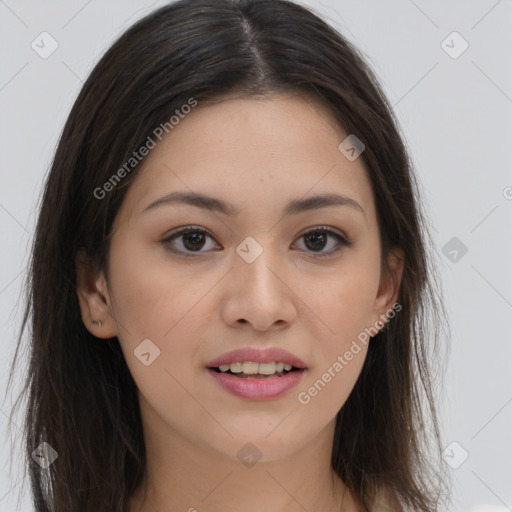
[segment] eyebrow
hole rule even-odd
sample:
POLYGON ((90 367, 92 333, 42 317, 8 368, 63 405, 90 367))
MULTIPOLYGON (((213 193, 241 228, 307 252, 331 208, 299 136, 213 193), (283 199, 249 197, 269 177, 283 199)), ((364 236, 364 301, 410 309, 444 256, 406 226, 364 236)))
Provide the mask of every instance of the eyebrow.
MULTIPOLYGON (((229 216, 236 216, 242 211, 233 205, 220 199, 196 192, 173 192, 157 199, 144 208, 143 213, 165 205, 183 204, 192 206, 223 214, 229 216)), ((314 196, 304 199, 299 199, 291 200, 285 207, 283 211, 283 215, 294 215, 308 211, 335 206, 347 206, 361 213, 366 216, 364 211, 360 205, 352 198, 342 195, 331 193, 314 196)))

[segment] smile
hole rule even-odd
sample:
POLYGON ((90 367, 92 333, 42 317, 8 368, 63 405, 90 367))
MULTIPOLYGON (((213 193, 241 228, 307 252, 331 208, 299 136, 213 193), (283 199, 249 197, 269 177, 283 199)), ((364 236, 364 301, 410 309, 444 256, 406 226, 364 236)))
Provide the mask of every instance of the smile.
POLYGON ((297 385, 306 370, 306 366, 302 360, 289 352, 277 347, 263 349, 259 348, 246 347, 223 354, 206 365, 206 370, 224 390, 236 396, 251 400, 266 400, 278 398, 297 385))

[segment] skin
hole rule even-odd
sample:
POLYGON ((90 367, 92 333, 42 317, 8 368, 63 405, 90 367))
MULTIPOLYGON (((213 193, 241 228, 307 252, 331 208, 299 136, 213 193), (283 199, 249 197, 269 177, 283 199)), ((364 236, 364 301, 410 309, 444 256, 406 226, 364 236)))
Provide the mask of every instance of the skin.
POLYGON ((366 345, 306 406, 296 398, 325 373, 365 328, 376 325, 396 302, 403 268, 403 254, 398 248, 388 253, 389 273, 381 271, 380 242, 373 194, 361 157, 350 162, 337 148, 346 135, 323 105, 295 93, 260 99, 232 98, 213 104, 199 104, 144 160, 142 169, 130 187, 114 223, 107 278, 104 272, 95 272, 82 255, 77 259, 79 300, 85 325, 97 338, 117 337, 138 388, 147 454, 149 495, 145 501, 140 487, 131 499, 130 511, 174 510, 219 512, 240 510, 269 512, 314 510, 355 512, 362 509, 330 466, 335 418, 355 384, 368 350, 366 345), (237 397, 223 390, 206 371, 205 364, 226 351, 246 347, 281 347, 305 361, 307 369, 297 387, 278 398, 259 402, 237 397), (233 217, 187 205, 164 205, 142 212, 152 202, 171 192, 192 190, 223 199, 242 210, 233 217), (364 212, 345 206, 332 206, 283 217, 282 211, 287 201, 335 191, 358 202, 364 212), (170 252, 162 240, 178 227, 191 225, 211 231, 202 244, 179 237, 168 244, 191 258, 170 252), (339 246, 336 238, 329 236, 324 245, 303 235, 324 224, 354 242, 352 246, 339 246), (249 235, 261 245, 263 253, 250 265, 234 250, 249 235), (150 339, 162 353, 147 367, 133 353, 144 339, 150 339), (249 469, 235 456, 249 441, 261 451, 261 459, 249 469), (337 247, 341 250, 325 257, 318 256, 337 247), (101 320, 102 325, 92 325, 91 320, 101 320), (194 242, 201 253, 193 252, 194 242))

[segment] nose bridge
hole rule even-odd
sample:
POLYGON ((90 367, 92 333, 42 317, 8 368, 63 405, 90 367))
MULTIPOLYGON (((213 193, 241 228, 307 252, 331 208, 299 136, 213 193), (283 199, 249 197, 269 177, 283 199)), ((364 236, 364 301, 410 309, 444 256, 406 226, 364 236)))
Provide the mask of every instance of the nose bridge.
POLYGON ((233 271, 224 314, 225 320, 232 325, 243 320, 251 324, 258 330, 265 330, 276 324, 291 323, 296 315, 291 292, 286 285, 286 277, 282 274, 285 264, 279 261, 279 256, 276 245, 269 243, 270 237, 261 237, 259 241, 252 237, 247 237, 236 248, 233 271))
POLYGON ((237 246, 236 251, 238 257, 235 266, 241 273, 236 277, 242 279, 247 286, 255 287, 258 292, 266 293, 270 291, 269 288, 279 288, 279 281, 275 275, 280 267, 275 248, 268 242, 269 238, 264 240, 262 236, 258 237, 259 241, 252 236, 248 236, 237 246))

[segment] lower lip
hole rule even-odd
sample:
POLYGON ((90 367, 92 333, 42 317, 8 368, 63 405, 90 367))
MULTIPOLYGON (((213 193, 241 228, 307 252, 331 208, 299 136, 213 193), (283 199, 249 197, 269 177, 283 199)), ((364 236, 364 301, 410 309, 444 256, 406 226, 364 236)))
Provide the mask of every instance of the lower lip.
POLYGON ((226 390, 236 396, 252 400, 266 400, 279 397, 297 385, 305 371, 304 369, 292 371, 280 377, 253 379, 241 378, 229 374, 216 372, 215 370, 208 368, 208 373, 226 390))

